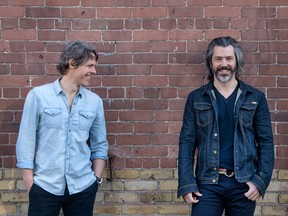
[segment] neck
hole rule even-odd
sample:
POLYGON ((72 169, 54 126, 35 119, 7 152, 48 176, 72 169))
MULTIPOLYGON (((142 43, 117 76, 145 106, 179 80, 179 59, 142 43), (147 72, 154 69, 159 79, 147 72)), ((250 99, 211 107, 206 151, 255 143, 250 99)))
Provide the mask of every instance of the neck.
POLYGON ((236 79, 232 79, 232 80, 226 83, 219 82, 219 81, 215 79, 214 81, 214 85, 217 90, 226 98, 228 98, 233 92, 237 86, 238 85, 238 81, 236 79))
POLYGON ((60 84, 62 88, 62 89, 65 93, 68 96, 72 96, 74 97, 77 93, 79 89, 79 85, 75 84, 68 76, 63 76, 61 80, 60 79, 60 84))

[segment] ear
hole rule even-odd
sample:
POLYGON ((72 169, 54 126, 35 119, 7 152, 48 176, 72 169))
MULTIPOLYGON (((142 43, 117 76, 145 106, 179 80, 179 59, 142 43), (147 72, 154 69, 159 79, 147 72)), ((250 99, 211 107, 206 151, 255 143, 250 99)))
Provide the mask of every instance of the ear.
POLYGON ((70 69, 75 68, 77 67, 73 64, 75 64, 74 58, 73 60, 72 58, 68 60, 69 68, 72 68, 70 69))

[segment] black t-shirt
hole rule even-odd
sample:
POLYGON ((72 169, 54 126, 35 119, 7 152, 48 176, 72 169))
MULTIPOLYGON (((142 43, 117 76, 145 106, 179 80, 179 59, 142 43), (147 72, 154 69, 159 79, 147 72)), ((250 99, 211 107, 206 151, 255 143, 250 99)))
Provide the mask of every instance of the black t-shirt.
POLYGON ((234 170, 234 133, 235 129, 234 116, 234 105, 236 98, 237 94, 238 86, 237 86, 231 95, 227 98, 226 98, 218 92, 218 90, 214 87, 216 98, 217 105, 218 109, 218 120, 219 128, 220 150, 220 156, 219 167, 221 168, 225 168, 230 170, 234 170))

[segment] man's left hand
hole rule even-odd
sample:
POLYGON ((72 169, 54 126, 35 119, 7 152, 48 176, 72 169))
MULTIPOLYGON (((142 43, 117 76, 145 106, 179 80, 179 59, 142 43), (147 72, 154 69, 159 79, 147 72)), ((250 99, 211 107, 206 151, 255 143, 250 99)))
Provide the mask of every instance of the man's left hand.
POLYGON ((249 186, 249 190, 244 194, 249 200, 254 201, 258 201, 260 199, 261 195, 260 191, 259 190, 255 184, 249 181, 250 182, 246 182, 246 184, 249 186))

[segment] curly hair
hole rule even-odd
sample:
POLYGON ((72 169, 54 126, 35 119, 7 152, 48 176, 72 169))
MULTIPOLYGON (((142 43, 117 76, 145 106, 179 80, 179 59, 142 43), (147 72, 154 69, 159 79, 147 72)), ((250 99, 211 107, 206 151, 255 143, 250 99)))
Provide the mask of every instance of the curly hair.
POLYGON ((99 57, 95 49, 93 49, 91 45, 89 43, 77 41, 76 42, 72 42, 68 44, 66 48, 63 51, 61 55, 59 64, 57 65, 57 69, 61 75, 66 75, 69 67, 69 59, 73 59, 73 66, 77 67, 84 63, 90 59, 95 59, 97 62, 99 57))

